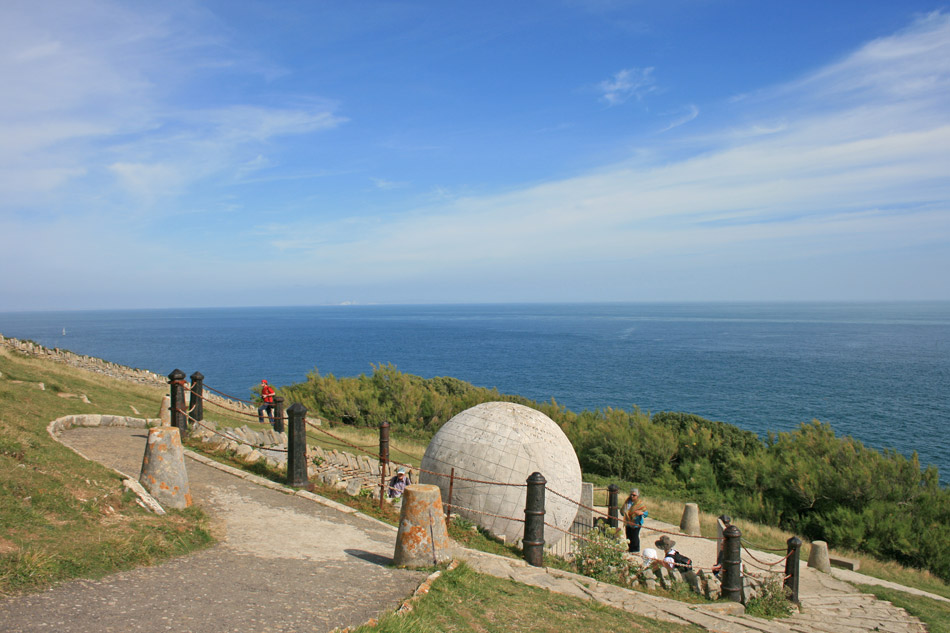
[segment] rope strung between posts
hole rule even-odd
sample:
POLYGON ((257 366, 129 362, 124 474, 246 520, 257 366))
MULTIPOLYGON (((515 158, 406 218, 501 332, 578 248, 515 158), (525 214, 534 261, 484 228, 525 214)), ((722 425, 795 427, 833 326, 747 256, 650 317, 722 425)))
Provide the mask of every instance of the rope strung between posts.
POLYGON ((444 506, 447 506, 453 510, 462 510, 472 512, 478 514, 509 520, 525 523, 525 519, 500 515, 465 507, 454 504, 445 503, 444 506))
POLYGON ((198 396, 200 398, 206 403, 232 413, 254 418, 259 419, 258 415, 252 412, 241 410, 226 406, 226 405, 215 400, 207 397, 202 394, 200 395, 194 392, 191 394, 198 396))
POLYGON ((253 401, 241 399, 217 390, 207 385, 204 385, 204 388, 209 390, 227 399, 238 402, 245 403, 252 406, 255 405, 253 401))
POLYGON ((786 551, 787 548, 769 548, 756 545, 748 542, 743 537, 742 542, 743 547, 749 547, 754 549, 758 551, 771 552, 781 552, 786 551))
MULTIPOLYGON (((610 519, 615 518, 600 510, 591 506, 587 506, 545 485, 545 489, 557 496, 579 507, 590 511, 604 518, 610 519)), ((658 533, 681 537, 718 541, 723 540, 719 537, 707 537, 699 535, 691 535, 668 531, 655 527, 648 527, 644 525, 642 528, 648 532, 658 533)), ((633 525, 622 516, 616 518, 619 522, 625 525, 633 525)))
POLYGON ((261 445, 255 445, 242 439, 224 434, 207 425, 202 421, 197 420, 188 413, 179 408, 177 411, 185 415, 192 423, 205 429, 227 440, 232 441, 252 447, 252 448, 281 453, 287 453, 288 449, 273 448, 261 445))
POLYGON ((773 567, 783 563, 791 556, 792 552, 789 552, 779 560, 771 563, 769 562, 763 561, 755 557, 748 548, 744 545, 742 545, 742 549, 748 554, 751 559, 763 565, 768 565, 766 566, 773 567))

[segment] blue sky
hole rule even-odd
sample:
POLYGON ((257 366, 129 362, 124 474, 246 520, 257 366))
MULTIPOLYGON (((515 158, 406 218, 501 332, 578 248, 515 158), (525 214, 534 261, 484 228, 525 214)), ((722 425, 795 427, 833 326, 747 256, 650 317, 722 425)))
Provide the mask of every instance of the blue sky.
POLYGON ((141 2, 8 0, 0 8, 0 215, 0 310, 375 303, 950 299, 950 7, 924 1, 811 2, 591 0, 479 2, 141 2))

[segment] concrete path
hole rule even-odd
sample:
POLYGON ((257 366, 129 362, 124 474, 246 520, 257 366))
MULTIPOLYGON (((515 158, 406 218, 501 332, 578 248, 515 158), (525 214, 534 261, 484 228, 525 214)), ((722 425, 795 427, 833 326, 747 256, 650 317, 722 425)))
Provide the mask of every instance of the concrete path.
MULTIPOLYGON (((345 512, 301 496, 292 496, 258 484, 267 481, 256 477, 238 477, 190 458, 187 465, 193 498, 212 516, 223 533, 222 542, 210 549, 158 565, 115 574, 98 581, 72 581, 38 594, 16 597, 0 602, 0 631, 35 632, 189 632, 193 633, 323 631, 361 624, 399 606, 428 574, 389 568, 395 541, 395 529, 346 508, 345 512)), ((90 458, 137 477, 148 436, 144 430, 121 428, 72 429, 63 434, 63 441, 90 458)))

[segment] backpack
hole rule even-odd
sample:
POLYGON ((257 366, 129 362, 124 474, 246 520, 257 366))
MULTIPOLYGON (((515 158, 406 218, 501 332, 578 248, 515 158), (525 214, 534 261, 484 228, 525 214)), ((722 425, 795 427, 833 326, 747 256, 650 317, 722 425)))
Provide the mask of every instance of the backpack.
POLYGON ((677 550, 668 555, 673 558, 675 568, 681 571, 692 571, 692 563, 691 559, 681 554, 677 550))

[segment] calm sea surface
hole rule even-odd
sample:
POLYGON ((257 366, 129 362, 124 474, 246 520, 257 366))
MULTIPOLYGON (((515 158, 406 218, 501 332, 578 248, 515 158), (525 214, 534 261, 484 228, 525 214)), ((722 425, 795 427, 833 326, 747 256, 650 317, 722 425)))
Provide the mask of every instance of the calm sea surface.
POLYGON ((852 435, 873 447, 920 453, 921 463, 937 465, 945 482, 950 481, 950 302, 927 303, 651 304, 404 306, 360 306, 0 313, 0 333, 168 375, 174 368, 204 373, 206 385, 245 399, 262 377, 278 385, 303 381, 310 370, 347 377, 372 372, 372 364, 392 363, 402 371, 427 377, 444 375, 541 401, 552 399, 574 411, 607 407, 686 411, 758 432, 790 430, 813 418, 830 423, 839 435, 852 435))

